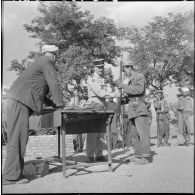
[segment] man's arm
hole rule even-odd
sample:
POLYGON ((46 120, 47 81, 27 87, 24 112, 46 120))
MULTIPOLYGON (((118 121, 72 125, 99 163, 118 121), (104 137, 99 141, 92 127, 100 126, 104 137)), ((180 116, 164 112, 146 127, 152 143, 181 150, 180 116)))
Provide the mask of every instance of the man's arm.
POLYGON ((63 95, 62 91, 59 87, 57 83, 56 71, 54 67, 54 64, 50 61, 48 60, 43 66, 43 73, 45 77, 51 93, 52 95, 53 100, 52 100, 56 106, 57 107, 62 107, 64 105, 63 100, 63 95))
POLYGON ((122 89, 123 87, 123 92, 128 94, 129 95, 139 95, 143 94, 145 87, 145 80, 144 76, 140 76, 135 83, 135 85, 131 85, 131 86, 123 84, 121 84, 122 89))

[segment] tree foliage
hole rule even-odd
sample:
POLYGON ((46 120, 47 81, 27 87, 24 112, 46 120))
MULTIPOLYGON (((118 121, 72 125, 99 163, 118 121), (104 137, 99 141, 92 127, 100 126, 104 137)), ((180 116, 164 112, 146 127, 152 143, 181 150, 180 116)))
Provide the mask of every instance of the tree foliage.
MULTIPOLYGON (((193 12, 188 12, 184 14, 178 13, 177 14, 169 13, 167 17, 157 16, 143 28, 139 29, 135 26, 127 27, 118 29, 112 20, 104 17, 94 19, 93 15, 88 11, 82 11, 75 2, 62 2, 52 2, 54 3, 40 2, 38 9, 40 15, 33 19, 30 24, 24 24, 25 30, 30 33, 32 38, 40 39, 38 45, 40 49, 43 44, 56 44, 59 48, 58 60, 56 65, 59 83, 65 91, 71 93, 68 89, 68 84, 73 84, 80 94, 86 91, 82 84, 92 72, 94 58, 102 57, 108 63, 116 67, 116 58, 119 57, 121 50, 128 51, 131 59, 137 67, 137 69, 145 74, 147 85, 152 86, 157 89, 162 89, 165 85, 173 83, 179 85, 186 81, 191 79, 191 83, 193 82, 194 72, 193 66, 194 62, 194 19, 193 12), (117 39, 129 42, 121 47, 117 46, 117 39)), ((20 63, 16 60, 12 60, 10 70, 15 70, 20 75, 34 58, 41 55, 41 52, 32 52, 20 63)), ((113 76, 110 70, 106 70, 105 75, 106 81, 111 83, 114 88, 113 76)), ((69 94, 65 93, 67 99, 69 94)))
POLYGON ((193 12, 189 12, 182 15, 179 13, 174 15, 173 13, 169 13, 167 19, 160 16, 154 17, 153 21, 141 29, 139 29, 134 26, 130 28, 125 28, 121 29, 121 32, 127 40, 128 40, 133 44, 127 48, 129 52, 130 57, 140 71, 144 73, 146 77, 147 85, 150 85, 157 89, 162 89, 165 85, 174 83, 180 85, 183 80, 184 75, 191 74, 193 77, 193 63, 185 63, 184 60, 188 56, 192 61, 193 57, 193 43, 194 39, 193 18, 193 12))
MULTIPOLYGON (((30 33, 32 38, 40 39, 39 48, 44 44, 56 44, 59 48, 58 60, 56 64, 59 82, 64 91, 68 91, 68 84, 75 82, 75 85, 78 91, 82 93, 84 89, 82 86, 82 82, 92 73, 93 63, 94 58, 104 58, 106 62, 115 66, 115 58, 119 56, 120 50, 115 44, 115 41, 113 37, 117 35, 117 29, 113 21, 104 17, 96 19, 95 20, 89 11, 81 11, 80 7, 78 7, 76 3, 70 2, 57 2, 48 4, 41 1, 38 11, 40 12, 40 16, 34 18, 30 24, 25 24, 24 26, 26 31, 30 33)), ((17 70, 12 60, 11 68, 17 70)), ((18 67, 24 67, 24 63, 20 64, 18 62, 18 67)), ((108 71, 109 76, 112 73, 108 71)))

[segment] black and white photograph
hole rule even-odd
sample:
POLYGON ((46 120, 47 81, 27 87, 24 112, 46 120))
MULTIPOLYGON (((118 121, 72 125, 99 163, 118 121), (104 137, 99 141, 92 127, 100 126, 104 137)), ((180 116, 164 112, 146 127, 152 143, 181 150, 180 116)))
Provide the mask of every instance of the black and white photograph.
POLYGON ((194 1, 83 1, 2 1, 1 6, 1 124, 1 193, 6 194, 107 193, 194 193, 194 1))

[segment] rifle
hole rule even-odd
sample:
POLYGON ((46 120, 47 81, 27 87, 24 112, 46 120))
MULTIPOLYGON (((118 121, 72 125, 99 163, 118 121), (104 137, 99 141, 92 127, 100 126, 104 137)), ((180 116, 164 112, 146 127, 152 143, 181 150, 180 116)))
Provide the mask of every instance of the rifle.
MULTIPOLYGON (((119 105, 119 115, 120 129, 120 133, 122 140, 122 146, 124 150, 124 125, 123 127, 124 121, 123 111, 124 113, 123 109, 122 102, 122 88, 118 89, 120 90, 120 94, 119 105)), ((122 69, 123 55, 121 56, 120 65, 120 75, 119 82, 122 83, 122 69)))
MULTIPOLYGON (((160 140, 159 127, 159 114, 160 113, 156 112, 157 116, 156 116, 158 120, 157 121, 157 147, 160 147, 160 140)), ((157 99, 158 103, 160 100, 158 96, 157 99)), ((157 110, 158 112, 158 109, 157 110)))

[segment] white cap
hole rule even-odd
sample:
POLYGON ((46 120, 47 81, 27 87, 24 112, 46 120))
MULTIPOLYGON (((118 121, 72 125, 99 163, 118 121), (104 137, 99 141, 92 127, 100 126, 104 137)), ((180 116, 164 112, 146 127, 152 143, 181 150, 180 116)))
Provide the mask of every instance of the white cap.
POLYGON ((113 102, 117 103, 118 101, 118 99, 117 98, 113 98, 113 102))
POLYGON ((185 87, 181 88, 182 92, 189 92, 189 88, 185 87))
POLYGON ((42 53, 51 52, 52 53, 56 53, 58 51, 58 47, 57 47, 54 45, 46 45, 42 46, 42 53))

